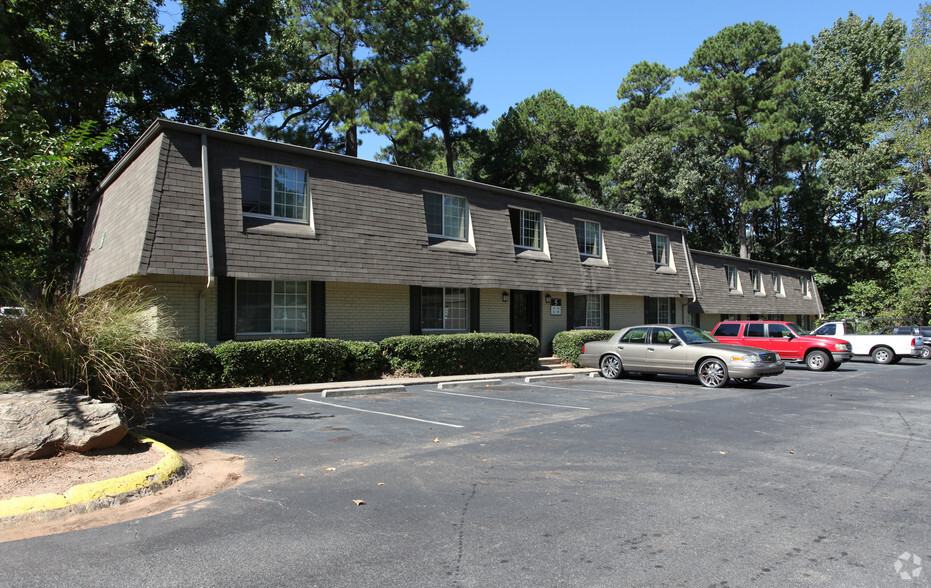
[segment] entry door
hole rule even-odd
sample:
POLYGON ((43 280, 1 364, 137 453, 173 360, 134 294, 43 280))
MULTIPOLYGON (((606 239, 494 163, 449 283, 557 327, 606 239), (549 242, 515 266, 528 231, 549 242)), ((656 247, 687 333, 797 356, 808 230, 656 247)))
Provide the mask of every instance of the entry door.
POLYGON ((536 291, 530 291, 512 290, 510 299, 511 303, 510 312, 511 323, 510 328, 510 333, 534 335, 538 340, 541 338, 540 293, 536 291))

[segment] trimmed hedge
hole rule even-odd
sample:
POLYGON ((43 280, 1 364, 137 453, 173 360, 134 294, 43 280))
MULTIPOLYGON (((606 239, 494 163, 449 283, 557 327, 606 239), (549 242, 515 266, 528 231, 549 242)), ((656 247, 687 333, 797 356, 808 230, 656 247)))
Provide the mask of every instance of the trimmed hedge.
POLYGON ((590 341, 606 340, 615 334, 617 331, 599 330, 575 330, 559 332, 554 338, 553 345, 554 355, 578 368, 579 366, 578 357, 582 352, 584 344, 590 341))
POLYGON ((386 373, 390 370, 390 365, 388 360, 383 354, 381 346, 377 343, 368 341, 344 341, 348 354, 346 364, 346 372, 348 379, 360 379, 377 378, 386 373))
POLYGON ((211 348, 203 343, 183 343, 178 345, 173 365, 173 370, 176 376, 178 384, 180 390, 207 389, 219 387, 223 384, 223 366, 220 360, 211 348))
POLYGON ((213 349, 223 366, 223 378, 228 385, 239 386, 275 385, 328 382, 340 380, 346 377, 347 362, 350 353, 344 341, 326 339, 303 339, 299 340, 267 340, 246 342, 236 341, 224 342, 213 349))
POLYGON ((402 336, 388 338, 381 341, 381 347, 391 366, 397 372, 433 376, 471 374, 534 370, 537 366, 540 348, 539 341, 531 335, 474 333, 462 334, 402 336))

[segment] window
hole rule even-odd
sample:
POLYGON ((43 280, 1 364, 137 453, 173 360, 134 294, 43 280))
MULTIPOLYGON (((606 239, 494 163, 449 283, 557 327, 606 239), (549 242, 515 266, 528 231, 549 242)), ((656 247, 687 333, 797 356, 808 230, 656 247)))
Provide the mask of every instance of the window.
POLYGON ((657 298, 647 297, 645 300, 645 322, 649 323, 664 324, 670 324, 674 322, 675 313, 673 299, 669 298, 657 298))
POLYGON ((667 236, 663 235, 652 234, 650 235, 655 265, 657 267, 670 265, 670 255, 669 240, 667 236))
POLYGON ((725 266, 728 289, 731 292, 735 292, 739 291, 739 284, 737 270, 736 266, 725 266))
POLYGON ((780 324, 768 324, 768 333, 770 338, 788 338, 796 336, 787 326, 780 324))
POLYGON ((810 286, 810 282, 808 278, 804 277, 799 277, 802 294, 803 298, 810 298, 811 296, 810 286))
POLYGON ((740 323, 723 323, 718 325, 718 326, 712 335, 716 337, 737 337, 740 333, 740 323))
POLYGON ((246 161, 240 161, 241 175, 242 205, 244 214, 307 222, 309 217, 309 200, 306 171, 294 168, 246 161))
POLYGON ((783 288, 782 275, 776 272, 772 272, 773 291, 774 295, 779 296, 784 295, 783 288))
POLYGON ((664 328, 660 329, 653 329, 651 336, 651 343, 659 345, 668 345, 671 339, 676 337, 672 330, 667 329, 664 328))
POLYGON ((602 304, 601 295, 575 295, 573 299, 573 328, 601 328, 602 324, 602 304))
POLYGON ((421 292, 421 324, 423 330, 467 331, 468 306, 467 301, 467 288, 430 288, 424 287, 421 292))
POLYGON ((468 212, 466 199, 456 196, 431 193, 424 193, 424 205, 428 235, 464 241, 468 239, 468 212))
POLYGON ((750 270, 751 280, 753 285, 753 289, 755 294, 766 294, 763 290, 761 271, 752 269, 750 270))
POLYGON ((575 224, 578 246, 580 255, 591 257, 601 257, 601 227, 599 223, 580 220, 576 220, 575 224))
POLYGON ((624 343, 630 344, 637 343, 642 344, 646 342, 646 338, 647 328, 635 328, 629 330, 622 336, 621 341, 624 343))
POLYGON ((748 323, 746 327, 745 333, 745 337, 757 337, 761 338, 765 336, 764 327, 764 323, 748 323))
POLYGON ((272 281, 238 280, 236 284, 236 332, 242 334, 299 334, 308 332, 308 294, 306 282, 292 281, 272 281))
POLYGON ((540 212, 523 209, 510 208, 510 216, 513 240, 515 246, 527 249, 539 250, 543 250, 543 230, 542 215, 540 212))

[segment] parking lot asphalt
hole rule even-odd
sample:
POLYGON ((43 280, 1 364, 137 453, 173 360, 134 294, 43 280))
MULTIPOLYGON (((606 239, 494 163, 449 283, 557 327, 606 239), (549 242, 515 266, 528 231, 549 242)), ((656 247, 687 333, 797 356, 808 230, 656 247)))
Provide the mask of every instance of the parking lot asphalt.
POLYGON ((249 482, 195 504, 123 524, 0 545, 0 585, 30 586, 146 583, 150 585, 507 586, 700 585, 928 585, 918 562, 931 559, 931 401, 927 392, 931 362, 908 360, 891 367, 856 361, 824 374, 795 367, 753 386, 708 390, 689 377, 607 379, 577 375, 571 380, 525 382, 521 379, 440 389, 435 382, 380 394, 324 397, 317 393, 249 398, 193 398, 174 402, 152 428, 211 449, 244 455, 249 482))

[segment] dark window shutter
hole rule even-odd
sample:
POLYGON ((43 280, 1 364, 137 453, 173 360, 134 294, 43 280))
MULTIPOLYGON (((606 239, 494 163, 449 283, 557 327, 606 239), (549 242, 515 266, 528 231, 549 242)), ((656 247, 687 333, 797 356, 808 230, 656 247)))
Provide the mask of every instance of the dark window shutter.
POLYGON ((657 309, 655 303, 651 297, 645 296, 644 299, 644 322, 648 324, 656 322, 656 317, 657 309))
POLYGON ((606 330, 610 329, 610 295, 604 294, 602 297, 602 329, 606 330))
POLYGON ((422 334, 422 329, 421 324, 422 320, 421 315, 421 286, 410 286, 410 335, 418 335, 422 334))
POLYGON ((566 295, 566 302, 564 310, 566 317, 566 330, 572 330, 574 326, 574 294, 569 291, 566 295))
POLYGON ((469 332, 480 332, 480 289, 476 288, 471 288, 469 292, 470 297, 469 302, 469 332))
POLYGON ((312 281, 310 285, 311 313, 310 311, 311 325, 311 337, 322 338, 326 338, 326 291, 325 282, 319 281, 312 281))
POLYGON ((235 336, 235 278, 227 277, 219 277, 217 280, 217 310, 218 314, 217 321, 217 341, 223 341, 232 340, 235 336))

